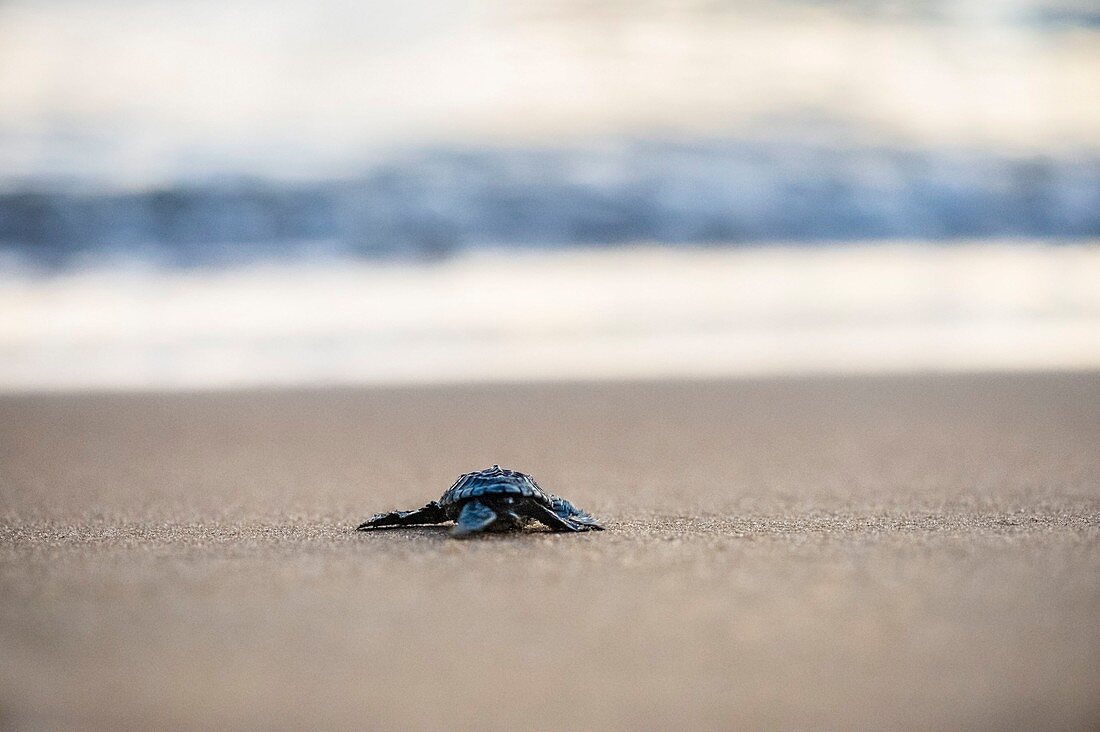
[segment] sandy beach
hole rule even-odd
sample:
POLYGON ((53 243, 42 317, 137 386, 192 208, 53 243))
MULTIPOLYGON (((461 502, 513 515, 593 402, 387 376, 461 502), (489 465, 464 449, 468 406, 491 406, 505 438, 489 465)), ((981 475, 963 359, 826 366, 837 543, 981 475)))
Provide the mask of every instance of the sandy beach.
POLYGON ((0 729, 276 728, 549 728, 1088 729, 1100 721, 1100 373, 1079 374, 777 378, 708 381, 368 388, 315 390, 3 396, 0 404, 0 729), (605 519, 610 531, 579 535, 528 534, 457 542, 437 527, 357 533, 350 528, 374 511, 416 507, 441 493, 459 473, 495 463, 531 472, 541 484, 605 519))

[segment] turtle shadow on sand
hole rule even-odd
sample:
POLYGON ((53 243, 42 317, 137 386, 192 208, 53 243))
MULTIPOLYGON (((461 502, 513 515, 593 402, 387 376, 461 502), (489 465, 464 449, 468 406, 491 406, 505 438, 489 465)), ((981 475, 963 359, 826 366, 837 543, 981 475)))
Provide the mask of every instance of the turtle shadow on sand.
MULTIPOLYGON (((368 529, 352 529, 352 533, 360 534, 364 539, 373 533, 379 541, 385 533, 392 536, 397 541, 405 540, 425 542, 445 542, 452 538, 455 526, 443 525, 419 524, 415 525, 396 525, 380 526, 368 529)), ((460 536, 465 541, 488 542, 523 542, 541 537, 547 539, 559 537, 568 532, 557 531, 541 526, 529 526, 523 529, 504 531, 483 531, 460 536)))
POLYGON ((603 529, 597 520, 568 501, 541 489, 531 476, 494 465, 490 468, 461 475, 438 501, 432 501, 419 509, 376 514, 356 528, 361 532, 386 527, 403 527, 433 525, 453 520, 455 524, 450 531, 451 536, 459 538, 480 534, 518 531, 533 521, 543 524, 552 532, 577 532, 603 529))

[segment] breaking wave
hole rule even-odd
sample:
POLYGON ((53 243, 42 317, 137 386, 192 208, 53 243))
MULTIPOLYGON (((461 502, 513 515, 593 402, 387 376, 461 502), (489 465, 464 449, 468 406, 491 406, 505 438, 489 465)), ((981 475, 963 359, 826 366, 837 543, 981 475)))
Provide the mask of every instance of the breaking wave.
POLYGON ((34 268, 61 269, 103 261, 134 259, 172 267, 217 266, 230 263, 330 257, 424 259, 480 248, 545 248, 646 242, 667 245, 745 244, 782 241, 819 242, 905 238, 931 240, 992 237, 1086 238, 1100 236, 1100 158, 1010 157, 981 152, 820 146, 788 142, 648 142, 580 149, 436 149, 414 152, 368 169, 359 177, 305 182, 242 178, 184 182, 148 190, 122 191, 39 183, 10 186, 0 194, 0 253, 34 268))

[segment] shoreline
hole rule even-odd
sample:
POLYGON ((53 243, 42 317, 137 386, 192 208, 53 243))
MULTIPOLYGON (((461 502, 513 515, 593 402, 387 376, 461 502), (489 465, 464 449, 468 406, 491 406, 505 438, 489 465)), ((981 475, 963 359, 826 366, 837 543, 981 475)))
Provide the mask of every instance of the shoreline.
POLYGON ((90 272, 41 280, 12 278, 0 293, 0 391, 176 390, 345 385, 652 379, 870 373, 1078 371, 1100 369, 1100 247, 1085 244, 1052 246, 1039 243, 958 243, 954 246, 899 242, 792 250, 777 247, 672 251, 649 247, 460 257, 430 266, 354 263, 252 267, 204 274, 166 271, 90 272))

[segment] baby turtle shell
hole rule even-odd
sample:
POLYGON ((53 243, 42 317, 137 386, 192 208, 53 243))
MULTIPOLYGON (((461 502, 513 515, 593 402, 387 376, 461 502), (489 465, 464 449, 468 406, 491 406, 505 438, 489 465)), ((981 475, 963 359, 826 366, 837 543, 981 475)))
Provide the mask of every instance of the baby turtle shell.
POLYGON ((512 495, 528 497, 548 504, 549 498, 529 475, 515 471, 501 468, 498 464, 492 467, 460 476, 452 487, 445 492, 439 502, 444 507, 470 498, 491 495, 512 495))
POLYGON ((461 475, 438 501, 433 501, 414 511, 397 511, 375 515, 359 526, 360 531, 386 526, 401 526, 442 523, 449 520, 456 521, 451 535, 459 537, 487 531, 507 531, 521 529, 534 519, 555 531, 583 531, 604 529, 593 517, 562 498, 546 492, 527 474, 493 465, 489 468, 461 475))

